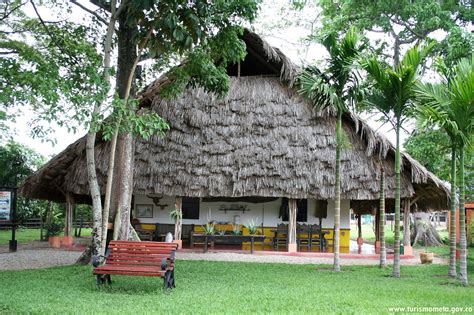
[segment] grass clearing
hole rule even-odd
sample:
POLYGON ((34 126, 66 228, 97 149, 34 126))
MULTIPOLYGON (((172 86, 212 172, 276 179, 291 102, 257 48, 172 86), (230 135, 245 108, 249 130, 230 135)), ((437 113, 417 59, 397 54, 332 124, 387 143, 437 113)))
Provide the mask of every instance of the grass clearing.
MULTIPOLYGON (((370 241, 375 242, 375 235, 372 224, 362 224, 362 236, 365 241, 370 241)), ((385 239, 387 244, 393 245, 394 241, 394 232, 390 225, 385 225, 385 239)), ((356 240, 358 236, 358 230, 356 224, 351 224, 351 239, 356 240)), ((437 230, 441 238, 446 244, 449 237, 447 230, 437 230)), ((403 229, 400 232, 400 237, 403 238, 403 229)))
MULTIPOLYGON (((383 270, 373 266, 344 266, 341 273, 332 273, 329 266, 191 261, 176 261, 177 288, 169 292, 162 292, 162 280, 158 278, 115 276, 111 287, 96 288, 90 266, 70 266, 38 270, 8 271, 0 272, 0 295, 0 313, 41 313, 52 314, 75 313, 122 313, 126 314, 159 313, 191 313, 196 314, 225 313, 387 313, 390 307, 420 307, 425 306, 474 307, 474 286, 462 287, 458 282, 447 277, 447 266, 438 265, 416 266, 402 266, 402 279, 390 278, 391 268, 383 270)), ((470 261, 469 268, 471 284, 473 280, 474 264, 470 261)))
MULTIPOLYGON (((16 230, 16 239, 19 244, 25 244, 34 241, 40 241, 40 229, 32 229, 20 228, 16 230)), ((12 230, 0 230, 0 245, 8 245, 11 238, 12 230)), ((81 232, 81 236, 91 236, 92 229, 88 228, 83 228, 81 232)), ((44 229, 42 233, 45 233, 44 229)))

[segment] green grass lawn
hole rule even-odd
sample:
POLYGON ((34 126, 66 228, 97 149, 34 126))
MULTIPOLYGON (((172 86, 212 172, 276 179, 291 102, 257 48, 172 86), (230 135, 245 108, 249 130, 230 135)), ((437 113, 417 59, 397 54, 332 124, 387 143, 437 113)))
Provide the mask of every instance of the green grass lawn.
MULTIPOLYGON (((21 228, 16 230, 16 239, 19 244, 30 243, 28 242, 40 240, 40 229, 27 229, 21 228)), ((11 239, 11 230, 0 230, 0 245, 7 245, 11 239)), ((81 236, 90 236, 92 229, 82 229, 81 236)))
MULTIPOLYGON (((39 270, 9 271, 0 272, 0 313, 35 313, 50 314, 79 313, 122 313, 126 314, 161 313, 203 314, 216 313, 285 313, 387 313, 390 307, 421 307, 425 306, 474 307, 474 286, 462 287, 457 281, 447 278, 447 265, 402 266, 402 279, 390 278, 391 268, 383 270, 373 266, 344 266, 341 273, 332 273, 330 266, 242 263, 191 261, 177 261, 176 266, 177 287, 170 292, 161 291, 162 280, 158 278, 115 276, 111 287, 96 288, 90 266, 70 266, 39 270)), ((474 282, 474 264, 470 261, 470 283, 474 282)))
MULTIPOLYGON (((369 241, 375 241, 375 235, 372 224, 363 224, 362 227, 362 236, 364 240, 369 241)), ((393 245, 394 241, 394 232, 388 224, 385 228, 385 238, 387 244, 393 245)), ((358 235, 357 225, 353 224, 351 226, 351 239, 356 240, 358 235)), ((442 240, 448 239, 448 230, 437 230, 442 240)), ((403 238, 403 231, 401 231, 400 237, 403 238)))
MULTIPOLYGON (((373 230, 373 225, 371 224, 363 224, 362 227, 362 236, 364 240, 369 241, 375 241, 375 234, 373 230)), ((385 226, 385 239, 387 244, 393 244, 394 240, 394 232, 392 231, 390 226, 385 226)), ((357 225, 353 224, 351 224, 351 239, 356 240, 358 236, 358 234, 357 225)))

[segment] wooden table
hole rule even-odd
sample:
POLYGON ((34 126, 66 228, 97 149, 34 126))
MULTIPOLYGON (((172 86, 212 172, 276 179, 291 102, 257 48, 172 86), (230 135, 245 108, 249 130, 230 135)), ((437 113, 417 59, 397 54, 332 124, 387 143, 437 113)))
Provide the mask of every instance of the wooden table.
POLYGON ((190 246, 193 247, 195 242, 204 242, 204 247, 203 251, 205 254, 208 250, 208 244, 211 244, 212 249, 215 243, 232 244, 241 244, 244 242, 251 242, 251 248, 250 253, 254 253, 254 245, 255 241, 262 242, 262 251, 264 248, 264 241, 266 237, 263 235, 216 235, 196 234, 192 233, 191 236, 190 246))

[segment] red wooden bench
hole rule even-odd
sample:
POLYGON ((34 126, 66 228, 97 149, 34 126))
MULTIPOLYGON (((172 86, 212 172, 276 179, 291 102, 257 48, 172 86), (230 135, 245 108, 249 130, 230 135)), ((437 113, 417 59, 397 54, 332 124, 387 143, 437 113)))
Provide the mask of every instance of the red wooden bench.
POLYGON ((174 269, 175 253, 179 244, 174 243, 156 242, 117 241, 110 241, 108 248, 105 264, 100 266, 95 266, 93 273, 96 277, 98 286, 106 282, 110 285, 111 281, 110 275, 149 276, 154 276, 164 278, 164 288, 170 288, 175 287, 174 282, 174 269))

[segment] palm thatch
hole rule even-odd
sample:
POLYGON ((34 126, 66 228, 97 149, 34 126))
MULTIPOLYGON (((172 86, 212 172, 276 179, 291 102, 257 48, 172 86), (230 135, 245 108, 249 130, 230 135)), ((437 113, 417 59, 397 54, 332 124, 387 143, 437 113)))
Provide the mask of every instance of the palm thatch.
MULTIPOLYGON (((167 80, 165 76, 152 84, 141 94, 141 106, 149 106, 170 123, 171 130, 162 138, 155 136, 147 141, 139 138, 135 140, 135 194, 157 193, 167 195, 198 197, 239 197, 248 196, 333 199, 335 192, 335 117, 329 114, 315 113, 310 104, 292 89, 299 70, 281 51, 272 47, 256 34, 246 31, 244 38, 250 55, 241 64, 241 78, 232 77, 229 94, 224 98, 205 92, 201 87, 189 88, 176 100, 161 99, 158 88, 167 80), (252 75, 256 68, 262 75, 252 75)), ((385 170, 387 199, 394 198, 394 148, 386 138, 374 131, 362 120, 354 115, 346 115, 342 126, 351 144, 342 154, 342 198, 354 200, 353 207, 364 209, 377 204, 379 186, 380 166, 385 170)), ((85 138, 80 138, 28 179, 20 191, 26 197, 63 201, 65 192, 75 193, 76 200, 88 201, 88 190, 85 151, 85 138)), ((449 190, 442 182, 411 157, 403 154, 402 197, 419 196, 418 202, 423 208, 446 209, 449 190)), ((98 141, 96 145, 96 157, 99 182, 104 187, 109 151, 109 142, 98 141)), ((231 66, 228 70, 231 76, 234 70, 231 66)))

